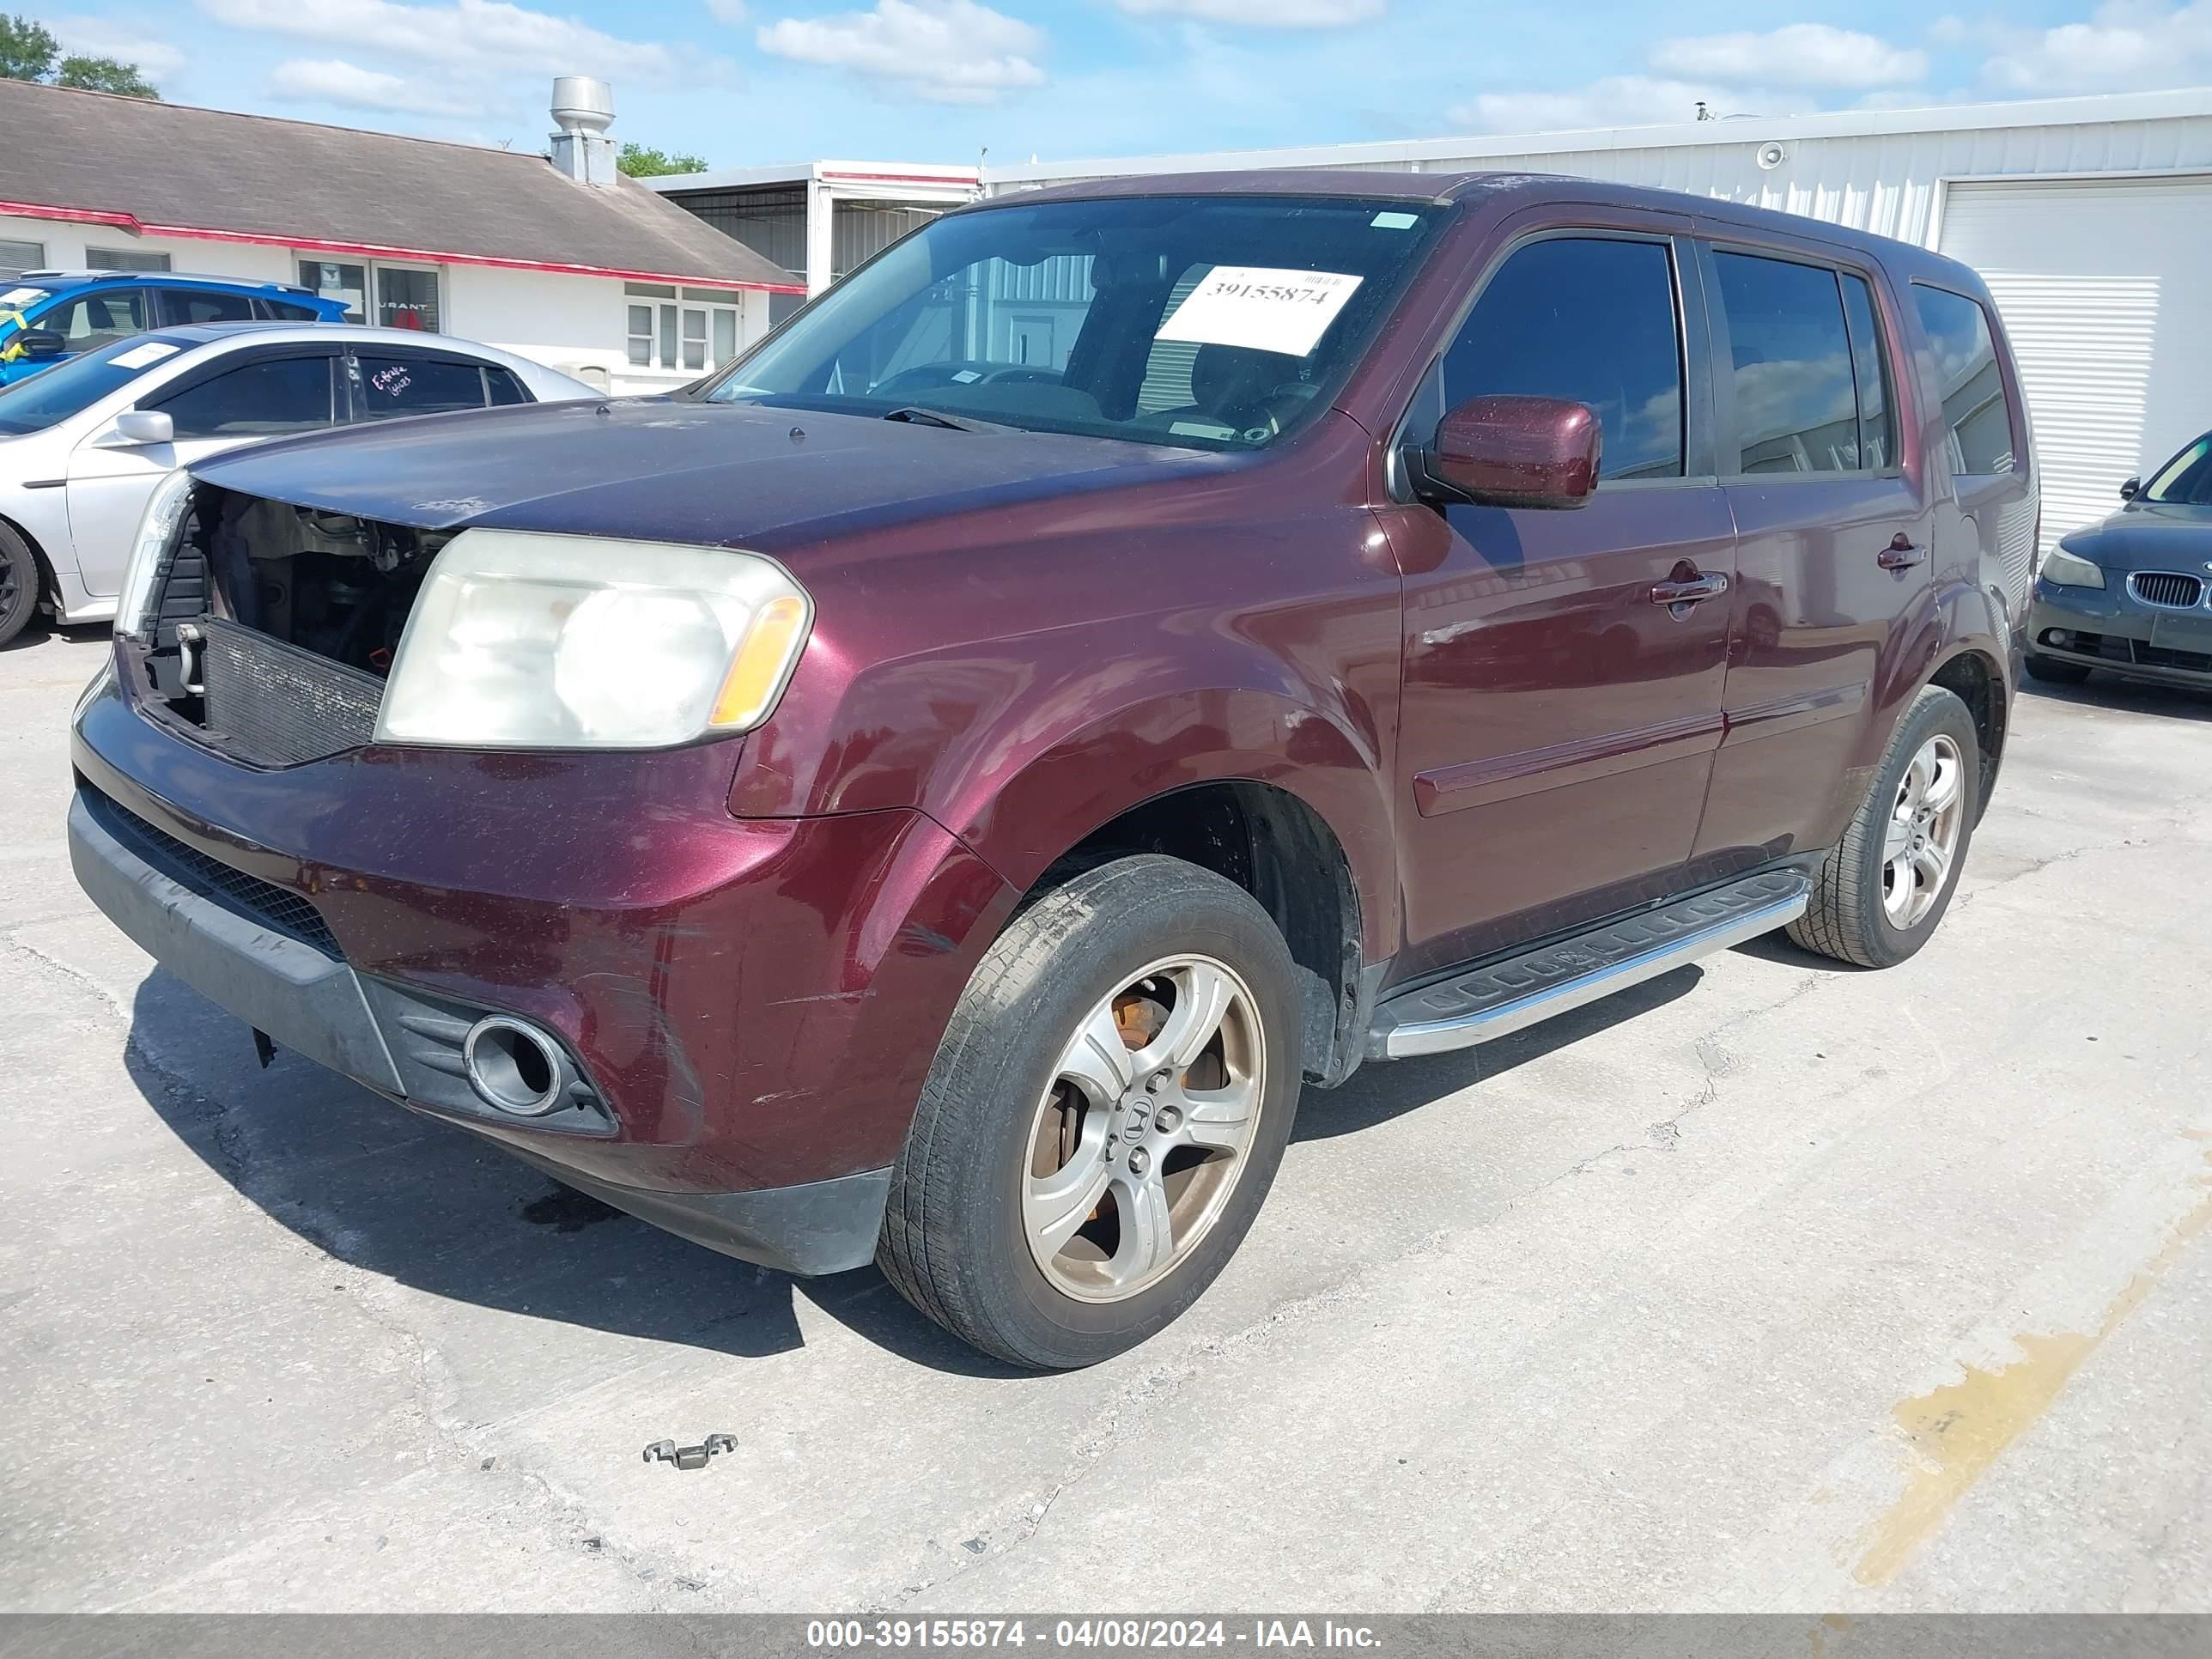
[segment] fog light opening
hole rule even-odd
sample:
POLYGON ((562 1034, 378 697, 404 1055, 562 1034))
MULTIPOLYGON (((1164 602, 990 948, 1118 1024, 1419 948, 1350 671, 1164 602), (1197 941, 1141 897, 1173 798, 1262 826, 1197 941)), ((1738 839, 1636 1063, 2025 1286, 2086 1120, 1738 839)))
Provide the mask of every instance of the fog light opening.
POLYGON ((558 1048, 548 1038, 522 1023, 503 1016, 489 1016, 478 1021, 464 1039, 463 1057, 469 1082, 477 1094, 489 1104, 502 1112, 526 1116, 543 1115, 561 1105, 568 1069, 558 1048))

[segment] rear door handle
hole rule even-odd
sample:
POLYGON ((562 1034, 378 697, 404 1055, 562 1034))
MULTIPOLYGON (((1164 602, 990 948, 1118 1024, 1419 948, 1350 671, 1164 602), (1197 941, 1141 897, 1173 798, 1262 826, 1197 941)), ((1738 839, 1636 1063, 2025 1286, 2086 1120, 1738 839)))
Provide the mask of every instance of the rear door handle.
POLYGON ((1900 532, 1896 533, 1888 547, 1878 554, 1878 562, 1881 568, 1890 570, 1901 570, 1911 568, 1924 560, 1927 551, 1915 544, 1905 532, 1900 532))
POLYGON ((1652 603, 1668 606, 1694 604, 1724 594, 1729 587, 1729 579, 1726 574, 1699 574, 1693 579, 1662 580, 1653 585, 1650 597, 1652 603))

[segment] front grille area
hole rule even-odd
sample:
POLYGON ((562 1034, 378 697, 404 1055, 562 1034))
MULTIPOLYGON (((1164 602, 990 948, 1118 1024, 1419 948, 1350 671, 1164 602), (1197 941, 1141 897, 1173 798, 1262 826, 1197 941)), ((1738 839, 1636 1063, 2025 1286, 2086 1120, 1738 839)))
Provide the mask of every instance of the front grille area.
POLYGON ((204 639, 204 675, 207 728, 226 753, 263 766, 289 766, 320 759, 370 743, 384 688, 379 678, 223 618, 204 617, 198 623, 204 639))
POLYGON ((2039 643, 2120 665, 2161 667, 2212 675, 2212 653, 2191 652, 2155 646, 2146 641, 2119 636, 2069 630, 2045 629, 2039 643))
POLYGON ((2130 575, 2130 586, 2136 597, 2148 605, 2181 609, 2194 608, 2203 601, 2203 584, 2200 578, 2188 574, 2158 572, 2139 572, 2130 575))
POLYGON ((343 955, 321 915, 308 899, 242 872, 174 838, 88 786, 81 789, 81 799, 100 826, 147 863, 194 891, 248 919, 339 960, 343 955))

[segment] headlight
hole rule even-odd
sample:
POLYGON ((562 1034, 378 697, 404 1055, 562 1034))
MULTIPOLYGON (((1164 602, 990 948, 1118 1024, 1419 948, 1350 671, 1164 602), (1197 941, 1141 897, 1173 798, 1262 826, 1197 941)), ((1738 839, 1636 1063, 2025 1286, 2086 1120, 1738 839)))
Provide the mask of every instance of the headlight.
POLYGON ((437 554, 405 626, 381 703, 375 735, 379 742, 468 747, 658 748, 755 726, 769 714, 804 647, 811 623, 811 600, 777 564, 755 555, 693 546, 474 528, 458 535, 437 554))
POLYGON ((143 637, 151 619, 154 583, 159 562, 191 501, 191 479, 184 469, 169 472, 156 487, 140 520, 122 583, 114 622, 114 632, 143 637))
POLYGON ((2040 574, 2053 585, 2103 589, 2106 586, 2105 574, 2100 566, 2067 550, 2062 546, 2052 550, 2043 564, 2040 574))

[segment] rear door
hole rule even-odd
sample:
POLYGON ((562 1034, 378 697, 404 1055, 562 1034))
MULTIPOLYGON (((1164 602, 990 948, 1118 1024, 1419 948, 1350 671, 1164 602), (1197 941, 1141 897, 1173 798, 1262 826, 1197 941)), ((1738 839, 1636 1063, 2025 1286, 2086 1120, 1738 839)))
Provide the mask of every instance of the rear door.
POLYGON ((1717 744, 1735 534, 1712 468, 1703 310, 1694 252, 1673 215, 1589 219, 1534 222, 1494 264, 1407 423, 1407 441, 1425 443, 1443 409, 1486 392, 1547 395, 1589 404, 1602 424, 1601 483, 1586 506, 1567 511, 1412 504, 1383 510, 1384 523, 1404 576, 1401 864, 1407 934, 1401 967, 1413 975, 1574 927, 1674 889, 1684 878, 1717 744), (1668 584, 1709 578, 1714 598, 1670 605, 1668 584))
POLYGON ((169 471, 258 439, 325 428, 339 418, 335 347, 269 348, 220 358, 142 394, 131 407, 168 413, 174 425, 174 441, 158 445, 119 445, 112 420, 104 421, 79 441, 70 454, 66 486, 70 530, 82 579, 89 593, 104 596, 117 593, 135 531, 155 486, 169 471))
POLYGON ((1879 269, 1820 242, 1798 246, 1713 244, 1704 248, 1712 305, 1716 398, 1725 489, 1739 534, 1738 583, 1730 614, 1724 733, 1697 847, 1703 859, 1748 866, 1832 843, 1863 792, 1869 737, 1887 728, 1911 686, 1911 635, 1930 619, 1932 511, 1923 457, 1901 451, 1898 434, 1913 428, 1899 388, 1909 386, 1899 299, 1879 269))

